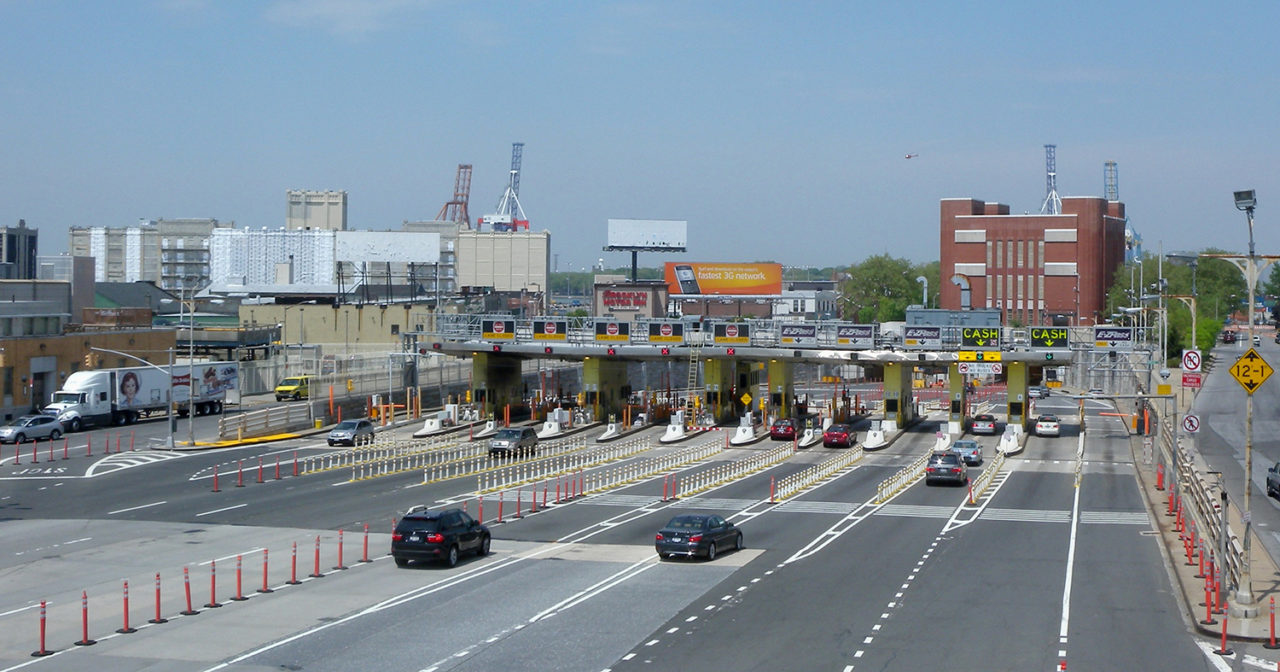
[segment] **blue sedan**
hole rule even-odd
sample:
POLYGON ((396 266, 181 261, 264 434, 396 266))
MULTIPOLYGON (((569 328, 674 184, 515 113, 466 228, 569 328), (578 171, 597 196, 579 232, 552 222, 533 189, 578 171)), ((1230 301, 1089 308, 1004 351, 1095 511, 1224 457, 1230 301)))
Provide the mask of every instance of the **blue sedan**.
POLYGON ((977 441, 966 439, 955 440, 950 449, 950 450, 960 456, 967 465, 977 465, 982 463, 983 459, 982 449, 980 445, 977 441))

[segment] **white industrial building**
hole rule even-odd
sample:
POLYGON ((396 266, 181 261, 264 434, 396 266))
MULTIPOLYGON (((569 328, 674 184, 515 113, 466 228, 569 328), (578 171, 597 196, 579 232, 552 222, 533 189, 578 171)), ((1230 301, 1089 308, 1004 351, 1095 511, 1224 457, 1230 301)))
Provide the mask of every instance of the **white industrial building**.
POLYGON ((288 190, 287 195, 286 230, 316 230, 342 231, 347 230, 347 206, 348 200, 346 191, 288 190))

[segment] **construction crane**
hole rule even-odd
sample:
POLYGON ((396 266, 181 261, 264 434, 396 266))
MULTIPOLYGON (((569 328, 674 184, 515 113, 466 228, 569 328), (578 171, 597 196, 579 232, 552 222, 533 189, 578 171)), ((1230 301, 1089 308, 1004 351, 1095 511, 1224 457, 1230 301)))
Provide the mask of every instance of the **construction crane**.
POLYGON ((493 231, 514 231, 521 228, 527 231, 529 227, 529 223, 518 198, 520 174, 522 158, 523 143, 518 142, 513 144, 511 169, 509 175, 509 182, 497 206, 495 213, 483 217, 478 220, 478 224, 489 224, 493 231))
POLYGON ((472 164, 459 164, 457 170, 453 200, 447 202, 441 209, 435 220, 440 221, 449 221, 465 225, 468 229, 472 228, 468 210, 468 205, 472 171, 472 164))

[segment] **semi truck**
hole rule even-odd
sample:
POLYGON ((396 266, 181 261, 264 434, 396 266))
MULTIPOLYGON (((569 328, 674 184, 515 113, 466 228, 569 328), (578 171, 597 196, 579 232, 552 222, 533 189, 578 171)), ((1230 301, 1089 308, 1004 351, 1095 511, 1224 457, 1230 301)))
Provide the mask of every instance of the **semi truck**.
POLYGON ((92 426, 127 425, 154 412, 168 410, 171 398, 180 417, 192 412, 199 415, 220 413, 228 391, 238 389, 238 365, 234 362, 211 362, 205 363, 174 365, 172 369, 146 366, 80 371, 70 374, 42 412, 57 417, 68 431, 73 432, 92 426))

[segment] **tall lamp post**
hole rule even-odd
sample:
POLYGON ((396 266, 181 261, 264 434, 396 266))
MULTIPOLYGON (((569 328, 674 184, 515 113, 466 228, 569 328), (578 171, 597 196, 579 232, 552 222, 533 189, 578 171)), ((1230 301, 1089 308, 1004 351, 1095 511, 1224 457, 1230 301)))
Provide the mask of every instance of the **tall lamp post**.
MULTIPOLYGON (((1251 503, 1253 395, 1251 391, 1247 396, 1246 409, 1246 445, 1245 468, 1245 508, 1243 516, 1244 528, 1240 586, 1237 587, 1235 603, 1244 610, 1246 617, 1257 613, 1251 588, 1251 503)), ((1253 231, 1253 217, 1256 204, 1255 192, 1251 190, 1233 192, 1236 207, 1246 213, 1249 233, 1249 243, 1246 276, 1246 282, 1248 290, 1248 327, 1250 348, 1255 334, 1254 315, 1255 289, 1257 274, 1256 254, 1253 231)))

